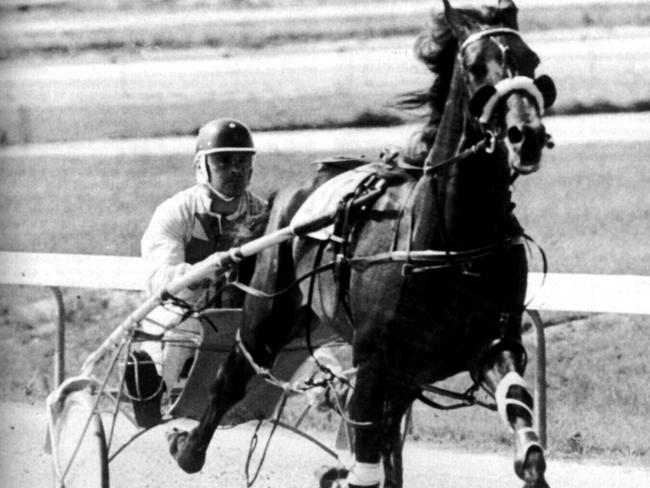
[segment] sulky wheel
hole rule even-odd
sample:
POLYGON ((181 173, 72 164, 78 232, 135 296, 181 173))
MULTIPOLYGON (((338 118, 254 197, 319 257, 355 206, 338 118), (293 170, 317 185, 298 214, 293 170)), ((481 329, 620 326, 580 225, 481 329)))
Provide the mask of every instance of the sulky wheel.
POLYGON ((49 434, 49 445, 52 455, 54 471, 54 487, 59 488, 109 488, 109 477, 106 441, 102 422, 99 414, 93 410, 93 398, 87 389, 70 392, 63 397, 53 406, 49 434))

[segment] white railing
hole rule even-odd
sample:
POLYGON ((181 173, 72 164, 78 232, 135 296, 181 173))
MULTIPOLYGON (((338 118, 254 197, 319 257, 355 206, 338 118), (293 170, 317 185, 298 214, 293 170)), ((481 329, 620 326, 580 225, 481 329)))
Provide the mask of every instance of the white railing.
POLYGON ((0 284, 31 285, 54 287, 96 288, 127 290, 144 290, 146 282, 146 272, 143 259, 136 257, 71 254, 4 252, 0 251, 0 284))
POLYGON ((124 290, 144 290, 146 283, 146 271, 143 259, 131 257, 70 254, 7 252, 0 251, 0 284, 44 286, 51 289, 57 304, 57 337, 54 360, 54 379, 57 386, 61 384, 65 378, 65 311, 60 287, 115 289, 124 290))
MULTIPOLYGON (((562 274, 551 273, 544 277, 539 273, 530 273, 528 280, 529 314, 535 327, 537 343, 537 355, 535 381, 535 397, 537 409, 537 424, 542 440, 546 444, 546 355, 544 327, 538 311, 566 311, 600 313, 643 314, 650 315, 650 276, 622 275, 562 274)), ((134 257, 8 252, 0 252, 0 284, 46 286, 52 289, 58 305, 57 345, 55 356, 55 380, 60 383, 65 375, 65 335, 64 308, 60 287, 94 288, 128 290, 144 290, 147 274, 145 263, 141 258, 134 257)))

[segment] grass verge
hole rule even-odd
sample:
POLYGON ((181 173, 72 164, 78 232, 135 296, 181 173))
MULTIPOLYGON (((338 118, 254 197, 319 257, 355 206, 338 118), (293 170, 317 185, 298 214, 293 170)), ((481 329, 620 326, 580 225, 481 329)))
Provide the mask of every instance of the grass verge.
MULTIPOLYGON (((25 160, 7 158, 0 162, 0 225, 3 229, 0 239, 0 249, 12 251, 129 255, 139 255, 139 239, 156 205, 180 189, 193 184, 190 157, 118 157, 96 159, 67 157, 42 158, 25 160)), ((600 144, 560 146, 546 152, 542 168, 539 173, 517 180, 514 197, 518 214, 525 227, 549 254, 551 271, 561 272, 650 274, 650 241, 646 224, 650 218, 650 198, 646 187, 647 161, 650 156, 650 143, 632 144, 600 144)), ((252 188, 258 194, 266 196, 285 183, 306 181, 312 170, 309 161, 337 154, 297 153, 271 153, 258 156, 252 188)), ((539 268, 537 260, 532 266, 539 268)))

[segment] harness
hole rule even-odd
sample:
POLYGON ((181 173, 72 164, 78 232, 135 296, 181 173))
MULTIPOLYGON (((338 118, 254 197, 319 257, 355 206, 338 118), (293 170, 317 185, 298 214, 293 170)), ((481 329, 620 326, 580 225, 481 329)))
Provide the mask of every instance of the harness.
MULTIPOLYGON (((534 244, 542 256, 545 276, 547 268, 546 256, 542 248, 529 236, 524 233, 501 242, 465 251, 454 251, 447 248, 440 250, 394 250, 369 256, 352 256, 351 251, 351 240, 356 226, 378 198, 383 194, 388 184, 385 178, 372 173, 358 185, 356 189, 341 199, 334 221, 334 232, 318 250, 314 267, 310 272, 298 278, 288 287, 276 293, 268 294, 238 283, 234 285, 256 296, 271 298, 287 291, 306 279, 311 279, 307 299, 311 302, 316 276, 325 270, 333 269, 338 287, 337 295, 351 324, 353 319, 349 303, 349 283, 351 270, 362 272, 372 266, 403 261, 402 275, 406 278, 414 274, 456 267, 460 273, 472 275, 471 266, 472 262, 516 245, 534 244), (324 248, 329 243, 334 258, 329 263, 321 264, 324 248), (363 207, 358 204, 359 200, 365 200, 363 207)), ((436 176, 441 169, 461 162, 482 151, 492 154, 498 141, 504 137, 491 131, 486 127, 499 101, 505 96, 515 90, 525 91, 535 99, 542 115, 544 106, 542 94, 529 77, 515 76, 508 70, 510 77, 502 80, 494 86, 495 92, 485 105, 481 114, 478 118, 484 137, 462 152, 443 161, 433 161, 433 149, 429 151, 421 170, 423 175, 436 176)), ((416 397, 430 407, 446 410, 475 405, 479 405, 495 411, 497 406, 479 400, 475 396, 482 382, 477 371, 470 371, 474 383, 462 394, 431 385, 418 385, 420 392, 416 397), (451 405, 443 405, 425 396, 424 391, 451 398, 459 402, 451 405)), ((502 311, 499 322, 501 334, 481 354, 478 361, 484 362, 506 348, 521 353, 522 362, 521 367, 525 367, 526 358, 525 350, 521 344, 508 338, 508 329, 511 313, 502 311)), ((504 65, 508 49, 491 36, 498 35, 513 35, 521 38, 519 32, 508 28, 494 28, 472 34, 464 41, 459 50, 459 57, 468 45, 484 37, 490 37, 504 53, 504 65)), ((238 332, 237 345, 255 371, 286 391, 290 389, 289 385, 274 378, 268 369, 258 365, 242 343, 238 332)), ((313 361, 326 375, 326 382, 331 384, 338 376, 314 357, 307 330, 307 341, 313 361)), ((364 427, 346 418, 342 406, 338 404, 337 409, 346 423, 364 427)), ((516 172, 511 178, 511 184, 517 176, 516 172)), ((437 204, 441 203, 436 195, 437 204)), ((443 236, 443 245, 447 241, 443 236)))

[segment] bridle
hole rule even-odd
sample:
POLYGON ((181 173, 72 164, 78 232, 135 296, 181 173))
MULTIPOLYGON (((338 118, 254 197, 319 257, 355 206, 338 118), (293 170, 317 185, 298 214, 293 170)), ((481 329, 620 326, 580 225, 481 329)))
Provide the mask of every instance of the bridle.
POLYGON ((504 53, 508 48, 502 44, 497 40, 493 38, 493 36, 502 35, 514 35, 523 41, 520 32, 514 29, 503 27, 496 27, 482 30, 469 35, 461 45, 458 51, 459 56, 461 56, 468 45, 472 44, 472 43, 485 37, 490 37, 490 39, 498 45, 504 53))
POLYGON ((463 55, 468 46, 481 39, 487 38, 497 45, 502 54, 502 69, 509 76, 501 80, 492 87, 496 90, 483 106, 482 113, 476 118, 487 142, 484 148, 489 155, 494 151, 497 141, 501 141, 505 138, 499 131, 495 132, 489 129, 488 125, 500 100, 514 91, 523 91, 530 95, 536 102, 540 117, 544 114, 544 99, 542 93, 530 77, 521 75, 508 64, 508 47, 494 37, 504 35, 514 36, 524 42, 521 34, 516 30, 505 27, 494 27, 470 34, 461 45, 458 51, 459 62, 462 62, 463 55))
MULTIPOLYGON (((503 79, 493 86, 495 91, 485 104, 481 114, 477 118, 483 137, 474 144, 448 159, 440 161, 433 161, 434 145, 429 151, 423 165, 423 174, 435 179, 439 170, 458 163, 482 151, 488 154, 492 154, 496 147, 497 142, 503 141, 504 135, 489 129, 488 125, 500 100, 514 91, 524 91, 531 95, 536 101, 540 115, 543 115, 544 103, 543 95, 530 77, 519 75, 507 66, 507 47, 493 37, 499 35, 508 35, 515 36, 524 42, 519 32, 513 29, 504 27, 486 29, 475 33, 467 37, 458 50, 458 62, 462 64, 463 53, 470 44, 487 37, 497 44, 503 55, 503 69, 509 76, 503 79)), ((442 229, 444 250, 440 252, 449 267, 457 257, 474 259, 475 256, 470 256, 476 250, 472 250, 468 253, 463 252, 460 256, 454 256, 447 246, 446 232, 443 225, 442 229)), ((515 171, 510 178, 510 185, 514 182, 519 173, 515 171)), ((434 199, 440 205, 439 196, 436 191, 434 199)), ((515 239, 514 245, 523 242, 519 239, 515 239)), ((431 255, 426 257, 431 260, 431 255)))
MULTIPOLYGON (((442 161, 433 162, 433 144, 430 149, 422 167, 424 174, 431 174, 442 168, 459 162, 481 151, 489 154, 493 153, 498 142, 503 142, 506 136, 499 130, 493 130, 489 128, 489 124, 500 101, 514 91, 521 91, 526 93, 534 99, 540 116, 544 115, 544 97, 540 90, 530 77, 520 75, 508 65, 507 59, 508 47, 497 40, 494 36, 505 35, 515 36, 523 42, 521 34, 516 30, 505 27, 496 27, 482 30, 469 35, 458 48, 458 61, 462 67, 464 52, 470 44, 487 37, 497 45, 502 53, 504 72, 508 73, 508 77, 493 85, 494 92, 485 103, 480 114, 475 117, 483 136, 480 140, 460 153, 442 161)), ((552 147, 551 137, 547 135, 546 146, 552 147)))
MULTIPOLYGON (((431 174, 442 168, 459 162, 483 150, 490 155, 495 151, 497 141, 503 140, 503 136, 496 134, 486 127, 499 100, 504 96, 517 88, 511 87, 514 78, 510 77, 502 80, 494 86, 497 90, 486 106, 478 121, 484 137, 470 147, 446 160, 437 162, 433 162, 433 144, 429 151, 422 167, 424 174, 431 174), (489 110, 486 109, 489 104, 489 110)), ((503 55, 504 70, 512 74, 506 65, 506 54, 508 48, 492 37, 498 35, 513 35, 522 40, 519 32, 511 28, 500 27, 486 29, 472 34, 467 37, 458 50, 458 61, 462 64, 462 57, 465 50, 469 45, 483 38, 487 37, 497 44, 503 55)), ((530 78, 526 77, 517 76, 518 81, 527 91, 528 85, 532 85, 537 92, 534 96, 540 106, 543 107, 543 100, 541 94, 530 78), (524 82, 524 78, 529 82, 524 82)))

